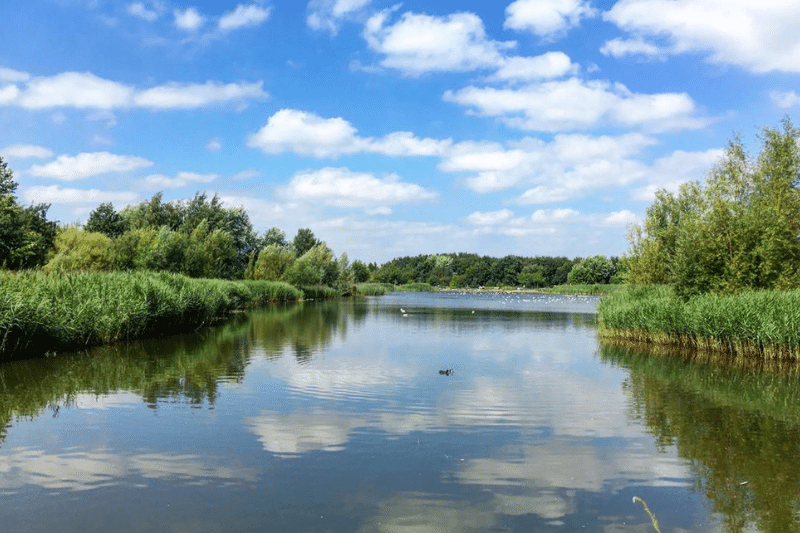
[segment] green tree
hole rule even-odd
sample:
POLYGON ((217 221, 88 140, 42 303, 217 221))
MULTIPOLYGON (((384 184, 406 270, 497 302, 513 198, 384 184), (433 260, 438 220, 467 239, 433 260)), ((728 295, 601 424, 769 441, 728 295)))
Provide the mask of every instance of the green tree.
POLYGON ((293 241, 292 246, 297 258, 301 257, 319 243, 311 230, 307 228, 300 228, 298 231, 293 241))
POLYGON ((99 232, 111 238, 116 238, 123 234, 126 229, 124 219, 115 210, 111 202, 103 203, 90 213, 88 220, 84 228, 88 232, 99 232))
POLYGON ((269 229, 265 234, 263 241, 263 246, 268 246, 273 245, 284 248, 290 246, 286 239, 286 233, 276 226, 269 229))
POLYGON ((253 274, 253 279, 260 280, 278 281, 283 279, 284 275, 287 270, 295 261, 294 253, 286 247, 280 246, 275 244, 271 244, 262 249, 255 264, 253 274))
POLYGON ((54 240, 54 255, 43 268, 48 271, 102 271, 110 269, 112 265, 111 239, 102 233, 84 231, 74 227, 67 227, 60 231, 54 240))
POLYGON ((367 266, 361 260, 356 260, 352 263, 351 268, 353 272, 355 283, 363 283, 368 281, 370 277, 370 274, 367 266))
POLYGON ((612 261, 601 255, 596 255, 582 260, 573 267, 568 276, 569 283, 574 284, 608 284, 616 271, 612 261))
POLYGON ((526 265, 519 274, 517 278, 518 283, 525 287, 532 288, 539 288, 548 285, 544 275, 544 268, 541 264, 533 263, 532 264, 526 265))
POLYGON ((327 269, 332 262, 333 254, 325 243, 318 243, 294 262, 287 270, 284 275, 284 280, 298 287, 308 286, 321 285, 327 269))

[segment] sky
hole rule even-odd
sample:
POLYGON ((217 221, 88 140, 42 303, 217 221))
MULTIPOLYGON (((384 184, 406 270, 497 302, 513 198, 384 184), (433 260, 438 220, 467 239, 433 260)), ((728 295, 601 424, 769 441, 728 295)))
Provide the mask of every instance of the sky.
POLYGON ((189 200, 197 191, 219 196, 227 207, 244 206, 259 234, 276 225, 291 239, 299 228, 309 228, 338 254, 378 264, 405 255, 456 252, 577 257, 625 254, 629 225, 641 221, 658 188, 675 191, 683 181, 702 180, 720 158, 729 139, 739 132, 752 154, 758 153, 758 134, 762 127, 778 127, 783 116, 796 120, 800 104, 800 3, 795 0, 460 0, 386 2, 379 0, 246 1, 3 0, 0 4, 0 155, 14 171, 21 203, 51 203, 48 217, 65 224, 85 222, 92 210, 105 201, 120 209, 162 193, 165 200, 189 200))

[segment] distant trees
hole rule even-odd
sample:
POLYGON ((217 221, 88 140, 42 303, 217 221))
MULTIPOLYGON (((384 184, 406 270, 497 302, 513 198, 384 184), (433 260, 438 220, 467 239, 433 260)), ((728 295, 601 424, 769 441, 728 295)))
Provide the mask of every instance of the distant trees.
POLYGON ((13 178, 13 173, 5 161, 0 158, 0 268, 13 269, 33 268, 44 264, 48 252, 52 249, 57 230, 57 225, 47 220, 46 215, 49 208, 48 204, 31 205, 26 207, 20 206, 14 193, 18 185, 13 178))
POLYGON ((658 192, 642 223, 632 228, 630 235, 629 280, 634 283, 671 283, 683 297, 705 292, 728 293, 747 288, 800 288, 800 131, 784 118, 781 128, 764 128, 760 135, 761 149, 755 158, 747 154, 740 138, 736 136, 730 141, 722 159, 710 172, 705 183, 692 182, 683 185, 675 195, 663 190, 658 192))
POLYGON ((568 275, 568 282, 571 284, 608 284, 616 273, 616 269, 611 260, 601 255, 597 255, 582 259, 572 268, 568 275))

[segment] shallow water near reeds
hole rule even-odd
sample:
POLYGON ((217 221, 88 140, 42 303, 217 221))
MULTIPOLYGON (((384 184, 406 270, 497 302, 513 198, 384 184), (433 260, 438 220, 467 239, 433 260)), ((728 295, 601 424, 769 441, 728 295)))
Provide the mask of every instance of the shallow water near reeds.
POLYGON ((221 326, 185 335, 0 366, 0 527, 7 532, 546 532, 652 532, 651 521, 633 496, 643 498, 657 517, 661 531, 800 531, 800 390, 797 375, 764 374, 706 366, 663 354, 656 356, 599 344, 596 331, 596 297, 513 294, 391 294, 381 297, 274 307, 243 314, 221 326))

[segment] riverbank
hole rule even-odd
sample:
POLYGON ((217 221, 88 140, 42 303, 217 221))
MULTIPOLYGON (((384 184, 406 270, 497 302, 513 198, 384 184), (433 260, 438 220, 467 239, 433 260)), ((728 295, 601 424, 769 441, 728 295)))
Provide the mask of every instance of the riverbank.
POLYGON ((235 281, 212 279, 197 279, 178 274, 159 272, 63 273, 56 274, 36 271, 0 274, 0 361, 16 358, 28 357, 149 336, 155 336, 194 329, 223 320, 239 309, 275 302, 296 301, 303 298, 302 291, 286 283, 261 281, 235 281))
POLYGON ((784 291, 745 291, 730 295, 699 295, 685 301, 675 295, 674 291, 666 286, 634 286, 601 300, 598 306, 599 335, 605 339, 678 347, 701 351, 722 353, 735 357, 751 357, 800 360, 800 290, 784 291))

